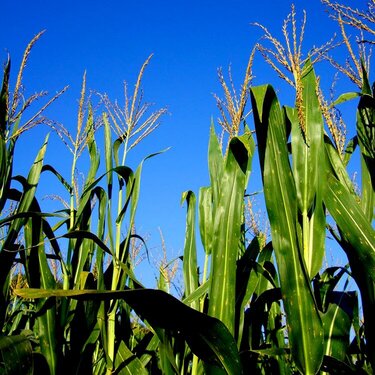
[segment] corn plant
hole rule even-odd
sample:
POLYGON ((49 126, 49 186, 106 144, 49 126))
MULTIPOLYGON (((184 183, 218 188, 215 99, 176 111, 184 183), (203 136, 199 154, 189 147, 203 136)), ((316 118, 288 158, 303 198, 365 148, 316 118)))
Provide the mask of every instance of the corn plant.
POLYGON ((223 323, 187 306, 162 290, 145 289, 134 275, 130 254, 134 239, 143 240, 134 230, 135 215, 140 194, 140 181, 144 161, 156 154, 146 157, 135 171, 125 165, 127 154, 135 145, 154 130, 165 109, 152 113, 143 123, 139 122, 149 107, 139 101, 140 84, 148 59, 140 72, 133 96, 130 100, 126 93, 124 109, 112 104, 106 96, 101 96, 106 112, 97 119, 92 104, 86 104, 86 88, 84 76, 78 110, 77 131, 75 137, 64 127, 55 123, 47 122, 60 137, 71 152, 72 157, 70 181, 66 179, 51 165, 44 163, 48 137, 39 151, 27 177, 12 175, 12 159, 17 136, 30 126, 30 121, 23 127, 17 127, 21 112, 15 115, 10 109, 13 104, 9 102, 9 62, 5 67, 1 96, 1 137, 2 208, 7 207, 9 200, 16 202, 16 208, 0 221, 4 235, 1 243, 2 329, 7 336, 1 339, 2 372, 7 374, 15 371, 57 374, 66 372, 81 373, 148 373, 160 368, 164 372, 189 369, 189 360, 184 360, 186 351, 199 357, 206 363, 226 369, 231 373, 238 373, 239 361, 237 349, 233 338, 223 323), (63 209, 44 214, 35 192, 42 173, 51 173, 66 191, 67 199, 61 198, 63 209), (79 186, 76 174, 79 158, 86 149, 91 162, 83 186, 79 186), (105 172, 99 175, 100 155, 95 133, 101 124, 104 128, 104 146, 105 172), (14 261, 18 261, 22 267, 14 279, 11 273, 14 261), (13 179, 22 185, 22 192, 12 187, 13 179), (134 312, 143 319, 142 323, 134 317, 134 312), (164 310, 164 306, 171 306, 167 314, 164 310), (112 142, 112 132, 118 136, 112 142), (111 209, 116 203, 117 213, 111 209), (118 156, 122 146, 124 154, 118 156), (57 263, 59 271, 54 273, 57 263), (133 143, 128 142, 135 135, 133 143))
MULTIPOLYGON (((223 118, 219 123, 229 135, 229 142, 223 158, 219 140, 211 129, 208 160, 212 186, 200 189, 198 204, 200 233, 206 257, 212 264, 209 272, 205 263, 201 284, 189 282, 184 302, 190 304, 200 298, 199 309, 220 318, 227 326, 237 340, 243 370, 279 373, 299 372, 313 374, 319 371, 331 371, 335 367, 348 372, 368 368, 372 354, 371 320, 372 292, 373 230, 371 226, 373 207, 368 208, 374 190, 365 174, 363 207, 368 216, 367 223, 357 202, 345 218, 341 217, 350 201, 347 193, 330 181, 335 175, 345 183, 344 187, 353 194, 352 200, 358 201, 344 165, 338 163, 340 156, 326 145, 332 145, 324 131, 327 109, 323 104, 313 66, 322 55, 330 50, 330 45, 315 49, 311 58, 303 60, 301 56, 304 24, 301 37, 297 39, 294 7, 283 28, 287 43, 286 49, 263 27, 265 38, 274 44, 277 53, 263 46, 256 47, 280 75, 280 70, 270 56, 276 57, 276 61, 293 74, 293 79, 283 76, 296 90, 295 108, 281 107, 273 88, 268 85, 251 88, 251 99, 267 210, 271 228, 272 241, 264 247, 258 235, 247 246, 245 241, 244 212, 243 200, 250 168, 251 147, 243 147, 247 152, 234 151, 233 146, 250 134, 248 129, 243 136, 238 136, 239 124, 244 121, 244 107, 246 100, 231 97, 228 87, 220 74, 226 101, 217 100, 223 118), (334 267, 322 270, 327 228, 326 207, 337 222, 340 234, 333 232, 347 253, 351 269, 334 267), (355 277, 365 303, 365 331, 368 337, 366 345, 359 328, 358 299, 356 292, 335 290, 344 275, 355 277), (228 178, 230 159, 234 153, 236 168, 243 168, 242 185, 235 172, 228 178), (364 354, 358 347, 367 346, 365 357, 348 355, 352 351, 364 354), (355 328, 356 338, 350 345, 349 336, 351 327, 355 328), (293 42, 289 42, 287 28, 289 22, 292 26, 293 42), (346 239, 350 233, 354 236, 352 246, 346 239), (368 260, 361 264, 357 259, 368 260), (230 221, 230 231, 225 225, 230 221), (333 191, 337 200, 333 203, 333 191), (339 226, 345 225, 345 233, 339 226), (349 217, 358 219, 357 224, 349 217)), ((364 173, 371 177, 372 128, 371 99, 366 97, 366 107, 360 102, 357 124, 357 130, 367 148, 364 173)), ((188 199, 187 231, 190 235, 184 257, 192 263, 188 276, 196 269, 193 238, 193 193, 184 194, 188 199)), ((242 94, 251 80, 249 66, 242 88, 242 94)), ((355 95, 346 93, 339 102, 355 95)), ((330 131, 338 145, 336 134, 330 131)))
MULTIPOLYGON (((46 152, 48 136, 44 141, 26 177, 13 175, 13 161, 16 144, 20 136, 24 133, 45 120, 43 113, 45 109, 63 93, 64 89, 47 102, 28 119, 22 118, 26 110, 46 93, 34 94, 25 100, 21 100, 23 96, 22 79, 24 71, 31 49, 43 32, 35 36, 26 48, 17 77, 16 83, 12 94, 10 88, 10 71, 11 63, 9 58, 5 66, 2 83, 0 112, 1 122, 1 142, 0 163, 1 178, 0 205, 2 235, 0 255, 1 261, 1 294, 0 298, 1 322, 3 333, 9 333, 13 335, 2 342, 14 362, 23 357, 32 363, 32 359, 29 355, 32 348, 30 340, 27 336, 17 334, 27 327, 28 323, 25 324, 25 308, 37 308, 37 306, 28 306, 22 303, 12 295, 10 287, 14 278, 14 262, 22 263, 25 267, 26 280, 29 285, 38 282, 38 288, 41 284, 46 286, 49 281, 49 270, 44 252, 39 258, 40 262, 38 265, 37 249, 29 248, 30 242, 38 243, 40 239, 40 225, 43 216, 35 197, 37 186, 43 169, 44 157, 46 152), (35 231, 31 231, 30 224, 34 220, 38 223, 35 227, 35 231), (32 267, 36 266, 40 273, 40 280, 36 281, 35 277, 38 271, 32 267), (14 187, 15 182, 19 183, 21 188, 14 187), (11 347, 14 341, 15 348, 11 347), (25 241, 20 240, 23 236, 25 241)), ((48 339, 45 333, 49 324, 41 314, 36 318, 34 327, 40 338, 41 348, 45 348, 48 339)), ((45 353, 52 363, 56 358, 55 353, 45 353)), ((10 371, 15 370, 14 363, 9 362, 9 358, 3 358, 4 362, 11 365, 10 371)), ((38 308, 43 308, 41 303, 38 308)))
POLYGON ((367 343, 367 354, 372 367, 374 368, 374 345, 372 316, 375 304, 374 295, 375 234, 372 225, 374 210, 374 182, 373 177, 374 155, 374 134, 373 130, 374 118, 374 105, 373 94, 368 83, 367 72, 363 69, 363 87, 357 111, 357 133, 356 137, 361 151, 362 181, 362 196, 357 195, 347 173, 345 173, 342 162, 338 154, 338 150, 333 147, 332 143, 327 140, 326 147, 330 162, 330 172, 325 198, 326 205, 337 224, 338 232, 333 232, 335 237, 338 241, 347 255, 352 272, 361 293, 365 322, 364 326, 367 343))
MULTIPOLYGON (((349 8, 325 2, 336 12, 341 32, 357 71, 337 64, 328 55, 333 47, 330 43, 312 51, 306 59, 301 56, 305 17, 298 37, 294 6, 284 25, 285 48, 263 25, 264 37, 272 46, 257 44, 250 55, 241 89, 235 91, 231 75, 229 86, 220 70, 219 75, 225 99, 216 98, 221 117, 222 136, 218 137, 212 123, 208 148, 209 186, 202 187, 197 194, 188 190, 181 195, 187 207, 182 273, 184 281, 184 294, 181 301, 171 295, 167 260, 163 259, 157 289, 146 289, 135 275, 132 255, 134 240, 145 246, 145 241, 135 230, 137 206, 141 195, 141 176, 148 159, 161 153, 147 155, 135 169, 127 165, 129 152, 158 126, 164 108, 148 114, 149 105, 142 102, 141 82, 150 57, 142 66, 132 95, 125 86, 124 107, 110 100, 107 95, 98 95, 103 114, 87 95, 84 74, 74 137, 64 126, 48 121, 72 154, 70 177, 66 178, 46 162, 48 135, 44 141, 26 177, 13 175, 13 160, 17 138, 32 126, 45 121, 41 114, 56 96, 21 126, 24 109, 19 100, 23 70, 31 48, 40 35, 33 40, 26 51, 12 97, 9 90, 10 62, 5 65, 0 101, 0 203, 2 236, 0 254, 0 321, 3 334, 0 338, 1 372, 44 373, 141 374, 154 373, 177 374, 234 374, 248 373, 297 374, 371 372, 375 367, 374 325, 371 318, 374 313, 375 236, 372 225, 374 216, 374 90, 370 86, 366 59, 356 59, 346 36, 345 25, 362 25, 353 21, 349 8), (358 85, 361 93, 344 93, 330 107, 323 98, 315 72, 316 64, 324 56, 358 85), (294 107, 282 106, 272 85, 252 86, 252 63, 257 50, 292 87, 295 97, 294 107), (247 200, 253 181, 251 160, 258 151, 265 203, 270 227, 270 239, 253 223, 247 221, 247 200), (63 207, 44 213, 37 192, 40 176, 49 172, 64 189, 63 207), (331 113, 341 102, 359 97, 356 115, 356 135, 347 144, 331 113), (334 237, 345 252, 349 263, 345 266, 323 268, 327 233, 334 237), (360 194, 347 173, 347 164, 356 147, 360 150, 362 183, 360 194), (83 182, 79 185, 76 172, 83 152, 88 152, 89 162, 83 182), (355 279, 362 302, 360 306, 357 291, 349 290, 349 278, 355 279), (199 237, 204 251, 204 267, 198 263, 199 237), (250 98, 254 130, 246 112, 250 98)), ((26 107, 37 98, 32 96, 26 107)), ((353 16, 363 17, 358 10, 353 16)))

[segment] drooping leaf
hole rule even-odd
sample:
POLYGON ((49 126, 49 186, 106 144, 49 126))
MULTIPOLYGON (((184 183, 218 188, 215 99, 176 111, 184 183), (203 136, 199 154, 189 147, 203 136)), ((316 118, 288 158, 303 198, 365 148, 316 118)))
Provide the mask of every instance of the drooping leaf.
POLYGON ((32 289, 24 288, 14 290, 15 294, 21 297, 34 299, 52 297, 68 297, 80 300, 106 300, 123 299, 144 319, 152 326, 158 327, 172 331, 178 331, 182 333, 193 353, 203 360, 207 362, 223 368, 231 375, 236 375, 241 373, 241 365, 239 355, 236 344, 233 337, 223 323, 216 319, 199 312, 187 306, 170 295, 159 290, 142 289, 119 291, 77 290, 54 290, 32 289), (168 305, 168 309, 164 308, 168 305))
POLYGON ((361 95, 360 94, 359 92, 348 92, 342 94, 332 103, 330 107, 334 107, 338 106, 338 105, 357 98, 361 95))

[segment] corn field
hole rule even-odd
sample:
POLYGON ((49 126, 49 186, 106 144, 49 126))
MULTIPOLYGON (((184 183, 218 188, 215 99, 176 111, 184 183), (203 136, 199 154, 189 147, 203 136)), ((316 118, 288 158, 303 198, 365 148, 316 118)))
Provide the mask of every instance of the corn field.
POLYGON ((301 55, 304 25, 297 31, 294 6, 283 27, 284 41, 276 40, 264 25, 259 25, 265 36, 252 50, 241 88, 234 92, 221 71, 219 77, 225 99, 216 98, 221 119, 209 128, 208 165, 210 184, 195 192, 188 190, 182 193, 182 202, 187 207, 185 237, 182 259, 183 296, 180 300, 170 293, 170 273, 161 267, 157 288, 145 288, 135 275, 135 245, 147 243, 136 230, 136 214, 140 195, 143 164, 167 150, 145 156, 136 169, 127 166, 128 154, 158 127, 166 110, 162 108, 150 114, 141 94, 142 78, 151 57, 142 65, 133 93, 126 93, 124 107, 98 93, 101 115, 87 93, 85 75, 82 81, 75 134, 47 119, 44 111, 64 94, 64 89, 39 108, 37 94, 25 99, 22 94, 22 80, 31 50, 43 33, 38 34, 27 47, 15 84, 10 83, 11 60, 5 61, 0 96, 0 292, 0 374, 232 374, 373 374, 375 367, 375 234, 373 226, 375 198, 375 87, 371 84, 369 47, 374 44, 375 26, 374 1, 361 11, 323 0, 336 22, 343 41, 338 47, 330 43, 312 49, 307 58, 301 55), (40 148, 25 176, 13 174, 17 142, 25 132, 44 123, 51 127, 51 134, 40 142, 40 148), (282 105, 272 85, 253 86, 252 64, 258 53, 289 86, 295 98, 294 107, 282 105), (331 104, 323 95, 315 68, 323 59, 352 81, 354 91, 342 93, 331 104), (71 175, 65 176, 45 160, 49 137, 58 135, 71 152, 71 175), (269 231, 256 222, 249 197, 253 182, 252 167, 259 161, 269 231), (37 193, 44 174, 49 174, 65 194, 54 201, 56 209, 44 213, 37 193), (347 256, 346 266, 325 265, 328 235, 347 256), (356 186, 347 169, 352 155, 358 155, 360 162, 360 189, 356 186), (353 103, 348 137, 338 109, 346 101, 353 103), (330 53, 333 48, 346 48, 350 61, 342 66, 332 58, 330 53), (83 153, 88 154, 89 164, 83 183, 77 177, 77 166, 83 153), (358 51, 348 37, 349 29, 363 36, 358 51), (352 290, 347 287, 352 278, 357 286, 352 290), (203 251, 204 264, 199 264, 199 251, 203 251))

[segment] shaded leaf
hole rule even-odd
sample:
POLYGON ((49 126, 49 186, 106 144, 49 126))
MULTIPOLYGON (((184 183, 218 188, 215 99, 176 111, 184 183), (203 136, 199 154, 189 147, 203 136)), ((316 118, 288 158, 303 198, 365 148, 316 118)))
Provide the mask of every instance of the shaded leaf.
POLYGON ((38 298, 57 297, 67 297, 86 300, 90 299, 101 300, 106 300, 123 299, 144 319, 148 321, 150 325, 182 333, 193 353, 205 361, 224 368, 228 374, 237 375, 241 373, 241 367, 238 350, 235 342, 232 336, 223 323, 216 319, 199 312, 187 306, 170 295, 159 290, 142 289, 119 291, 75 290, 54 290, 32 289, 24 288, 14 290, 15 294, 21 297, 34 299, 38 298), (164 308, 168 305, 168 309, 164 308))
POLYGON ((32 346, 30 340, 26 336, 20 335, 15 335, 13 336, 0 336, 0 373, 3 375, 15 375, 19 374, 32 375, 33 373, 33 351, 32 346))

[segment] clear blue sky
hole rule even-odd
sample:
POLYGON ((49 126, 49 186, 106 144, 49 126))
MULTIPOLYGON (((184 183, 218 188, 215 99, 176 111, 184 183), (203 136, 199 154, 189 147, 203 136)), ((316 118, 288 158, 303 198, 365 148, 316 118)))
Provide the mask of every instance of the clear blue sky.
MULTIPOLYGON (((49 108, 49 117, 62 123, 73 132, 76 123, 77 105, 83 72, 87 70, 87 86, 123 102, 123 79, 132 88, 140 66, 150 54, 154 56, 146 72, 143 85, 146 101, 155 102, 155 109, 166 105, 169 111, 160 128, 135 150, 132 167, 145 155, 172 146, 168 152, 147 162, 144 169, 140 205, 137 218, 138 231, 149 238, 149 246, 155 258, 159 259, 160 243, 158 227, 162 229, 170 255, 178 256, 183 252, 185 208, 180 206, 181 192, 190 189, 197 193, 200 186, 208 184, 207 161, 207 146, 211 117, 216 121, 218 114, 212 93, 222 94, 217 78, 217 67, 225 69, 231 64, 236 84, 240 83, 252 48, 262 35, 261 29, 250 25, 254 22, 261 23, 279 38, 283 20, 290 11, 291 2, 286 0, 274 1, 225 0, 207 1, 150 1, 141 0, 133 1, 48 1, 4 0, 0 17, 2 31, 0 35, 0 59, 5 62, 8 51, 13 59, 13 75, 18 68, 24 48, 34 35, 43 29, 47 30, 33 50, 24 77, 26 93, 44 90, 54 93, 69 84, 69 91, 49 108)), ((297 20, 301 20, 303 8, 307 11, 305 51, 328 40, 336 30, 334 22, 330 20, 319 0, 296 0, 297 20)), ((21 172, 28 169, 48 129, 43 127, 26 135, 18 151, 17 167, 21 172)), ((259 54, 254 63, 255 84, 272 83, 279 89, 282 103, 292 104, 291 90, 266 65, 259 54)), ((47 161, 68 177, 70 156, 54 134, 47 153, 47 161)), ((334 74, 323 64, 318 72, 329 84, 334 74)), ((260 176, 255 173, 248 192, 256 190, 260 176)), ((355 86, 349 85, 346 90, 354 90, 355 86)), ((342 86, 348 82, 342 77, 342 86)), ((364 0, 357 3, 365 4, 364 0)))

